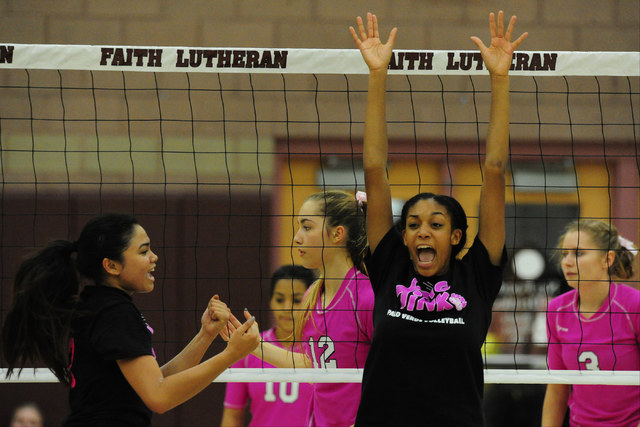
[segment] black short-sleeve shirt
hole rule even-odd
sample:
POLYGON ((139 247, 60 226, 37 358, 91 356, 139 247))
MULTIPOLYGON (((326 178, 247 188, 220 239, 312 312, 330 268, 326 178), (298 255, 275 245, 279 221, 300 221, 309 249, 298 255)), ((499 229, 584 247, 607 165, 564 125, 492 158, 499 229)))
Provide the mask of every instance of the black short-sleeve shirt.
POLYGON ((151 422, 151 412, 129 384, 117 365, 117 360, 149 355, 153 355, 151 340, 152 331, 143 316, 135 306, 130 296, 121 290, 106 286, 89 286, 82 292, 79 310, 80 315, 73 323, 71 354, 71 369, 73 380, 70 396, 71 412, 64 424, 68 427, 73 426, 149 426, 151 422))
POLYGON ((506 262, 506 251, 499 266, 492 265, 487 250, 477 237, 464 258, 452 260, 451 267, 443 276, 423 277, 415 272, 399 231, 394 227, 383 238, 373 254, 369 254, 365 260, 375 295, 373 341, 364 369, 362 397, 356 421, 357 426, 421 425, 438 426, 483 426, 482 408, 483 376, 481 349, 491 321, 491 308, 501 286, 503 268, 506 262))

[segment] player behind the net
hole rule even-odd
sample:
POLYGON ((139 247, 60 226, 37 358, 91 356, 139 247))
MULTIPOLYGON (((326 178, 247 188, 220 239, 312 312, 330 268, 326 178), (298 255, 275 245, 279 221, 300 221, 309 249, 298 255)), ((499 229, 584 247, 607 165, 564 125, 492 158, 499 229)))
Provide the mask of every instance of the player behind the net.
MULTIPOLYGON (((548 354, 548 367, 553 370, 605 371, 640 371, 640 291, 624 284, 613 281, 629 279, 633 276, 633 259, 638 250, 631 242, 619 235, 615 226, 607 222, 593 219, 584 219, 571 222, 560 237, 557 247, 560 268, 571 290, 550 301, 547 312, 548 354)), ((609 426, 640 426, 640 385, 629 385, 548 384, 545 396, 542 415, 542 426, 561 425, 570 406, 570 425, 609 426)))
MULTIPOLYGON (((231 382, 226 385, 226 390, 221 427, 241 427, 246 425, 245 416, 247 405, 249 405, 251 417, 249 426, 275 427, 300 426, 306 424, 308 407, 313 391, 309 383, 273 383, 247 383, 231 382)), ((270 299, 269 304, 275 326, 261 333, 261 340, 291 351, 294 321, 300 310, 305 292, 316 279, 315 272, 300 265, 283 265, 274 272, 270 281, 270 299)), ((274 367, 251 354, 235 364, 230 368, 272 368, 274 367)))
MULTIPOLYGON (((374 297, 368 277, 362 272, 364 268, 363 261, 366 250, 365 215, 363 208, 352 194, 337 189, 312 194, 302 205, 297 216, 298 230, 293 239, 304 267, 318 270, 320 278, 310 287, 305 296, 301 315, 296 323, 294 352, 264 342, 251 353, 274 366, 285 368, 363 368, 369 350, 373 332, 372 310, 374 297)), ((315 383, 306 425, 319 426, 349 426, 354 423, 361 393, 361 383, 315 383)), ((232 313, 230 320, 237 328, 240 324, 232 313)), ((248 319, 250 315, 246 310, 244 314, 248 319)))

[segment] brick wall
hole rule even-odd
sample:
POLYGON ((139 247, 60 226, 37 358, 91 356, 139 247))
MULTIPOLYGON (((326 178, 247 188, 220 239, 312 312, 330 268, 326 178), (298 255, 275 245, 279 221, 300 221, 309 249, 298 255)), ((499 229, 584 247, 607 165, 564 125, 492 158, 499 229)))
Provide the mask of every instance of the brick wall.
MULTIPOLYGON (((371 10, 379 16, 384 33, 393 25, 400 29, 397 47, 404 49, 456 49, 473 48, 468 35, 487 36, 487 14, 498 6, 493 2, 478 0, 437 0, 433 1, 405 0, 387 1, 379 0, 346 2, 342 0, 272 0, 267 2, 258 0, 187 0, 181 1, 159 0, 114 0, 108 1, 86 0, 39 1, 35 0, 4 0, 0 6, 0 34, 3 42, 25 43, 96 44, 148 45, 285 47, 294 48, 349 48, 353 46, 346 27, 353 24, 355 16, 371 10)), ((560 2, 549 0, 510 1, 505 14, 516 14, 519 19, 518 30, 530 32, 531 36, 526 45, 527 50, 579 50, 636 51, 640 49, 640 6, 636 0, 564 0, 560 2)))

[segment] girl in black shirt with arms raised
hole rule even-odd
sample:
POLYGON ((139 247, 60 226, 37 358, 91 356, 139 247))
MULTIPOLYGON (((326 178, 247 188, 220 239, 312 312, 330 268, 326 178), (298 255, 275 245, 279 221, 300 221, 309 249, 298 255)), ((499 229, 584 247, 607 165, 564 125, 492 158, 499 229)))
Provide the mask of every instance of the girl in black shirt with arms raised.
POLYGON ((465 246, 467 223, 465 212, 456 200, 448 196, 420 193, 405 203, 398 227, 393 224, 390 188, 386 172, 388 149, 385 112, 386 76, 396 32, 393 28, 386 45, 380 41, 376 16, 368 14, 366 31, 361 18, 357 19, 358 29, 349 28, 370 70, 364 141, 364 165, 367 196, 367 229, 370 252, 366 262, 375 295, 373 343, 364 369, 362 398, 356 422, 356 426, 390 425, 483 426, 481 403, 483 382, 481 350, 491 319, 491 308, 500 288, 506 256, 504 246, 505 167, 508 159, 509 93, 509 70, 513 52, 527 34, 510 43, 515 16, 504 33, 502 11, 496 19, 490 14, 491 44, 488 48, 476 37, 471 37, 481 51, 484 63, 491 76, 492 96, 480 206, 478 234, 465 257, 456 257, 465 246))

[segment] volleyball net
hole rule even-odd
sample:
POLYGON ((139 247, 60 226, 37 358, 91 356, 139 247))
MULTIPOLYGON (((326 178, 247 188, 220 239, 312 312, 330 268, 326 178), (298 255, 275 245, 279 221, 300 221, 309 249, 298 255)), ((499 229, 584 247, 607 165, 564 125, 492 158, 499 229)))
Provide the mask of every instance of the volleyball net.
MULTIPOLYGON (((245 306, 255 315, 264 331, 271 323, 268 282, 271 274, 279 265, 299 262, 292 250, 296 214, 307 195, 325 189, 363 190, 362 141, 368 72, 358 50, 209 48, 33 45, 0 44, 0 314, 3 318, 10 305, 14 272, 24 254, 54 238, 75 239, 86 220, 100 212, 123 211, 134 214, 146 229, 159 256, 156 291, 135 301, 155 329, 154 343, 159 359, 167 360, 185 345, 199 326, 202 311, 211 295, 218 293, 238 317, 245 306)), ((564 225, 579 217, 604 219, 616 225, 622 235, 635 242, 640 241, 639 64, 639 52, 517 52, 511 72, 511 150, 507 176, 507 249, 511 258, 493 314, 493 321, 484 349, 486 382, 637 384, 640 372, 551 372, 546 365, 546 309, 549 301, 567 288, 551 257, 564 225)), ((396 51, 390 67, 388 89, 389 176, 395 207, 421 190, 452 195, 462 203, 470 219, 470 235, 476 234, 482 158, 489 113, 490 83, 477 51, 396 51)), ((228 370, 220 381, 245 381, 360 382, 361 370, 257 370, 228 370)), ((56 381, 41 368, 8 381, 56 381)), ((639 257, 635 257, 635 276, 627 283, 638 288, 639 257)), ((215 343, 212 352, 225 344, 215 343)))

